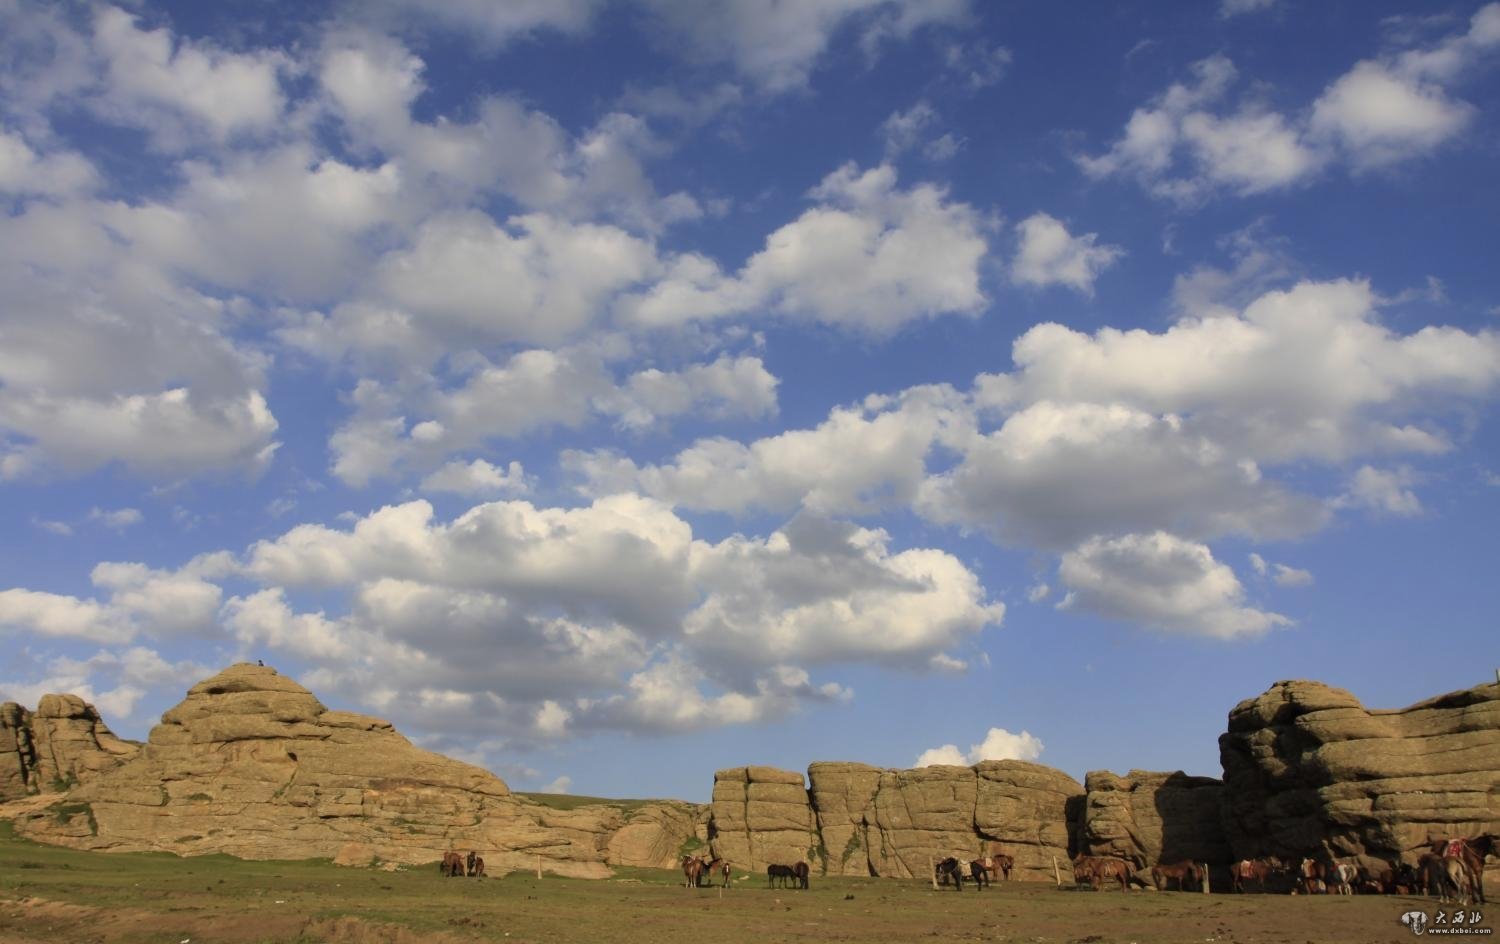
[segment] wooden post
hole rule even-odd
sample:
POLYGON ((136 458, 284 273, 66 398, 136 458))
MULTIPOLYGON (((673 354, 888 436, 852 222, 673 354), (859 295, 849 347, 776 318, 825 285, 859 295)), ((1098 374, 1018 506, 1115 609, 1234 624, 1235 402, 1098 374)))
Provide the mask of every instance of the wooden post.
POLYGON ((1210 894, 1210 889, 1209 866, 1205 861, 1202 865, 1202 892, 1205 894, 1210 894))
POLYGON ((937 890, 938 887, 935 870, 935 860, 929 855, 929 874, 931 885, 933 890, 937 890))
POLYGON ((1052 858, 1052 862, 1054 869, 1054 875, 1057 888, 1062 886, 1058 864, 1055 854, 1052 858))
POLYGON ((538 853, 536 861, 536 876, 539 881, 543 878, 542 868, 542 857, 538 853))

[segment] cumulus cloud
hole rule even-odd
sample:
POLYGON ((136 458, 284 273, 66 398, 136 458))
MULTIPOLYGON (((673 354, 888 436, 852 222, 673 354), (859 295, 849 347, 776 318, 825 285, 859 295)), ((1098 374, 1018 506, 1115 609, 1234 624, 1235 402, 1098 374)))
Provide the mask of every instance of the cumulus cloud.
MULTIPOLYGON (((1466 31, 1435 43, 1360 62, 1325 88, 1303 117, 1289 117, 1251 99, 1230 110, 1225 101, 1238 73, 1227 58, 1218 54, 1193 65, 1194 82, 1175 84, 1133 112, 1121 137, 1103 155, 1079 157, 1079 167, 1094 178, 1121 176, 1135 179, 1159 196, 1191 203, 1223 190, 1245 195, 1285 189, 1306 181, 1336 160, 1361 171, 1423 156, 1461 134, 1477 109, 1452 95, 1452 89, 1500 44, 1500 4, 1490 3, 1474 14, 1466 31)), ((1224 0, 1219 12, 1226 17, 1274 5, 1260 0, 1224 0)))
POLYGON ((908 323, 950 313, 974 315, 984 306, 977 266, 987 250, 980 215, 969 205, 948 200, 945 190, 926 183, 904 191, 897 188, 895 170, 887 164, 864 172, 849 163, 828 176, 809 194, 823 203, 768 236, 765 246, 734 276, 725 275, 714 261, 691 253, 674 259, 662 281, 622 303, 622 312, 631 323, 653 326, 667 326, 767 309, 789 319, 830 324, 873 335, 890 335, 908 323))
POLYGON ((513 460, 505 469, 498 467, 482 459, 476 459, 468 463, 457 461, 449 462, 423 479, 421 485, 423 491, 442 491, 472 496, 491 495, 517 495, 526 493, 530 488, 522 464, 513 460))
POLYGON ((1097 246, 1097 233, 1073 237, 1061 222, 1047 214, 1038 212, 1018 224, 1020 243, 1011 268, 1011 278, 1018 284, 1040 287, 1056 284, 1065 285, 1087 295, 1092 295, 1094 282, 1100 272, 1124 254, 1123 248, 1107 245, 1097 246))
POLYGON ((1410 487, 1416 480, 1415 474, 1409 468, 1381 469, 1366 465, 1356 471, 1345 492, 1334 500, 1334 507, 1362 508, 1397 517, 1411 517, 1421 514, 1423 509, 1419 498, 1410 487))
POLYGON ((1003 760, 1010 759, 1034 761, 1041 755, 1044 745, 1040 739, 1024 730, 1019 734, 1010 733, 1007 729, 991 727, 981 743, 972 745, 966 754, 953 744, 947 744, 924 751, 912 765, 917 768, 938 765, 971 766, 985 760, 1003 760))
POLYGON ((1113 619, 1136 623, 1168 632, 1222 639, 1260 635, 1273 628, 1292 625, 1290 620, 1282 615, 1245 605, 1243 587, 1230 568, 1214 559, 1209 547, 1159 531, 1153 533, 1093 538, 1062 555, 1058 577, 1070 593, 1064 605, 1085 609, 1113 619))

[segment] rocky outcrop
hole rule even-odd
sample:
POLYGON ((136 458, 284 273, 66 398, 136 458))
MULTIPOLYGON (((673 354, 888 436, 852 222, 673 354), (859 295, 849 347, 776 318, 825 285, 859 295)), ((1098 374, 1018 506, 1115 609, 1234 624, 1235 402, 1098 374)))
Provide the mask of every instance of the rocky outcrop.
POLYGON ((1256 698, 1241 702, 1230 712, 1228 732, 1219 738, 1226 796, 1226 829, 1235 857, 1266 855, 1296 856, 1325 850, 1331 855, 1411 860, 1431 838, 1500 831, 1500 685, 1486 685, 1445 695, 1399 710, 1366 710, 1350 692, 1314 682, 1284 680, 1256 698))
POLYGON ((1051 878, 1053 857, 1066 863, 1070 846, 1070 817, 1084 790, 1076 781, 1055 769, 1019 761, 986 761, 974 767, 938 766, 895 771, 849 762, 818 762, 810 765, 806 791, 800 774, 760 767, 734 768, 716 774, 713 809, 714 850, 744 868, 760 872, 768 863, 806 861, 821 874, 910 877, 926 875, 930 861, 953 855, 976 856, 997 847, 1015 858, 1020 878, 1051 878))
POLYGON ((432 863, 448 849, 478 850, 492 873, 543 866, 564 876, 599 877, 609 874, 609 834, 600 829, 602 817, 624 826, 643 816, 640 843, 625 843, 621 855, 645 857, 669 844, 674 813, 551 809, 513 796, 503 781, 482 769, 417 748, 381 719, 325 708, 308 690, 270 668, 240 663, 193 687, 182 703, 165 713, 136 757, 110 770, 85 777, 57 806, 18 820, 18 830, 28 838, 82 848, 115 851, 164 850, 186 855, 220 852, 251 859, 327 857, 356 862, 432 863))
POLYGON ((41 793, 62 793, 76 785, 90 782, 135 756, 141 747, 137 743, 120 739, 109 730, 94 707, 75 695, 42 695, 35 713, 11 701, 0 705, 0 801, 41 793))
POLYGON ((706 838, 707 810, 702 806, 674 801, 657 801, 624 813, 619 824, 611 824, 600 832, 606 837, 605 848, 606 861, 612 866, 657 868, 677 868, 684 848, 691 840, 706 838))
POLYGON ((1123 777, 1107 771, 1090 772, 1085 779, 1087 798, 1078 832, 1080 849, 1088 854, 1114 856, 1130 860, 1141 874, 1157 863, 1187 861, 1219 863, 1229 862, 1231 853, 1223 825, 1224 785, 1219 779, 1187 776, 1181 772, 1157 772, 1132 770, 1123 777))
POLYGON ((817 858, 818 837, 808 793, 801 774, 762 766, 733 767, 716 772, 712 797, 711 846, 714 854, 741 868, 756 872, 763 871, 768 864, 789 864, 817 858))

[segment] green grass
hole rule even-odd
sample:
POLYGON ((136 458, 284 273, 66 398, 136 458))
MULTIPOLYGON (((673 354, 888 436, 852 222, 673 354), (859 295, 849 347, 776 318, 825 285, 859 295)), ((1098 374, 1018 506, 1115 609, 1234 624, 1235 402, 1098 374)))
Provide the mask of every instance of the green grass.
POLYGON ((639 809, 648 805, 666 801, 650 799, 614 799, 563 794, 517 792, 514 795, 542 806, 557 810, 573 810, 581 807, 599 805, 615 807, 627 811, 639 809))

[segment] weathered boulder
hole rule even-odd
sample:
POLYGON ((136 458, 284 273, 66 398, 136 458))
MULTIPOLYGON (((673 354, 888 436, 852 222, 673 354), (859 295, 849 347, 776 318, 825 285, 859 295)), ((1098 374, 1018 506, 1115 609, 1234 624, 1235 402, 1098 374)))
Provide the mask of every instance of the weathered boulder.
POLYGON ((1147 872, 1152 865, 1188 860, 1218 864, 1230 862, 1232 854, 1223 827, 1224 786, 1221 780, 1204 777, 1191 777, 1179 772, 1157 772, 1132 770, 1123 777, 1107 771, 1090 771, 1085 780, 1087 797, 1078 831, 1080 850, 1093 855, 1119 856, 1132 862, 1141 881, 1150 881, 1147 872))
MULTIPOLYGON (((585 877, 607 876, 605 840, 564 814, 512 796, 505 783, 485 770, 417 748, 382 719, 327 709, 306 689, 270 668, 240 663, 193 687, 181 704, 166 712, 137 755, 110 770, 97 771, 87 765, 57 768, 79 771, 79 784, 57 806, 17 819, 19 832, 39 841, 107 851, 163 850, 188 855, 220 852, 251 859, 320 857, 415 864, 435 861, 448 849, 480 851, 492 872, 534 868, 539 861, 555 873, 585 877)), ((65 699, 43 705, 60 716, 76 718, 76 708, 65 699)), ((74 756, 56 749, 67 740, 53 736, 49 742, 58 756, 74 756)))
POLYGON ((1327 854, 1377 859, 1414 858, 1432 838, 1500 831, 1500 685, 1485 685, 1440 696, 1400 710, 1367 710, 1348 691, 1309 681, 1281 681, 1257 698, 1242 701, 1230 712, 1228 730, 1219 740, 1227 800, 1225 827, 1235 856, 1327 854))
POLYGON ((41 793, 61 793, 78 784, 89 782, 133 757, 141 749, 139 744, 116 737, 104 723, 95 708, 75 695, 46 694, 42 696, 34 713, 11 701, 0 705, 0 801, 41 793))
POLYGON ((736 867, 755 872, 763 871, 768 864, 789 864, 817 859, 818 838, 808 794, 801 774, 762 766, 733 767, 716 772, 712 797, 711 845, 714 854, 729 861, 736 867))
POLYGON ((1017 878, 1051 878, 1053 857, 1066 863, 1070 846, 1070 808, 1084 791, 1076 781, 1056 769, 1021 761, 985 761, 974 767, 934 766, 909 770, 884 770, 859 764, 822 762, 811 764, 808 776, 828 874, 925 877, 930 861, 952 856, 974 857, 998 848, 1016 859, 1017 878))

